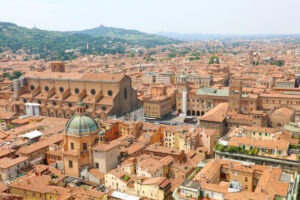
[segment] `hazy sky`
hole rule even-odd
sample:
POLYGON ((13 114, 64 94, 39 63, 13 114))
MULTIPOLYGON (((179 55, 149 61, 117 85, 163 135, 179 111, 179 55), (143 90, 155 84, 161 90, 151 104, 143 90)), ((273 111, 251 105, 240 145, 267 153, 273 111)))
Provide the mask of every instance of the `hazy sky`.
POLYGON ((300 0, 1 0, 0 7, 0 21, 6 21, 13 22, 21 26, 32 27, 36 25, 37 28, 50 30, 78 30, 96 27, 102 24, 108 26, 135 29, 151 33, 163 31, 168 32, 193 33, 241 34, 286 33, 300 33, 300 0))

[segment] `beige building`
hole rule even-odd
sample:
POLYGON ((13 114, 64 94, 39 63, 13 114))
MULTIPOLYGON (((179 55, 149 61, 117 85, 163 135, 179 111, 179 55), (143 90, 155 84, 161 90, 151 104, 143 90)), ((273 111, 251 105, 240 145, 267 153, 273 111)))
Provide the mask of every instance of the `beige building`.
POLYGON ((164 117, 170 115, 172 111, 175 106, 175 95, 176 91, 174 90, 168 91, 166 86, 164 85, 159 84, 157 85, 153 85, 151 88, 151 94, 149 95, 145 95, 143 98, 144 113, 145 117, 153 118, 157 118, 159 119, 164 117))
POLYGON ((16 100, 14 103, 10 104, 12 110, 21 114, 25 114, 26 110, 25 103, 35 103, 39 104, 39 115, 63 118, 70 118, 75 112, 76 104, 80 99, 85 103, 86 109, 93 117, 102 117, 102 115, 114 115, 121 116, 138 108, 140 103, 138 101, 136 91, 132 89, 131 79, 127 76, 123 74, 104 74, 67 73, 53 71, 55 72, 28 72, 24 77, 14 80, 14 96, 16 100))
POLYGON ((93 145, 98 143, 99 139, 99 135, 100 129, 98 123, 90 117, 85 113, 85 106, 83 102, 79 102, 77 108, 77 112, 74 116, 70 118, 66 125, 63 146, 62 150, 64 166, 64 170, 65 174, 73 176, 79 177, 84 167, 88 167, 93 165, 93 161, 92 148, 93 145))
POLYGON ((148 178, 144 177, 138 178, 130 175, 121 169, 117 168, 105 174, 105 185, 107 188, 116 190, 122 192, 135 195, 142 197, 148 198, 150 199, 165 200, 171 199, 170 185, 170 181, 166 178, 164 177, 160 177, 148 178))
POLYGON ((170 182, 167 178, 163 177, 157 177, 153 178, 150 178, 146 179, 142 178, 135 181, 134 184, 134 189, 133 194, 141 196, 149 199, 158 200, 170 200, 172 199, 170 190, 171 186, 170 182))
MULTIPOLYGON (((288 195, 298 192, 292 189, 293 187, 289 181, 281 178, 283 175, 290 178, 287 179, 293 179, 293 177, 298 177, 293 174, 284 174, 281 168, 277 168, 246 163, 227 160, 222 160, 218 159, 216 160, 212 160, 204 166, 202 170, 195 175, 194 180, 199 182, 202 196, 218 200, 229 199, 239 199, 238 196, 242 194, 254 199, 287 199, 288 195)), ((246 197, 241 199, 247 199, 246 197)))
POLYGON ((134 183, 134 179, 129 174, 122 170, 118 168, 114 169, 105 174, 105 187, 111 189, 126 193, 128 193, 129 188, 128 185, 134 183))

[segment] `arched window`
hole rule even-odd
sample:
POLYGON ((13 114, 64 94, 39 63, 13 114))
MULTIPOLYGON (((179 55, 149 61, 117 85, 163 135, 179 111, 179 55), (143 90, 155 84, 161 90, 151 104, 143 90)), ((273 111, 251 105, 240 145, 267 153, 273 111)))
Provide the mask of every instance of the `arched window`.
POLYGON ((125 87, 124 92, 124 93, 123 96, 124 94, 124 99, 127 99, 127 89, 125 87))
POLYGON ((95 164, 95 168, 98 169, 99 169, 99 163, 96 162, 95 164))
POLYGON ((74 143, 72 141, 70 144, 70 149, 73 150, 74 150, 74 143))
POLYGON ((73 168, 73 163, 70 159, 69 162, 69 168, 73 168))
POLYGON ((189 110, 187 110, 187 115, 190 116, 191 115, 191 111, 189 110))
POLYGON ((87 150, 87 143, 83 143, 83 150, 87 150))

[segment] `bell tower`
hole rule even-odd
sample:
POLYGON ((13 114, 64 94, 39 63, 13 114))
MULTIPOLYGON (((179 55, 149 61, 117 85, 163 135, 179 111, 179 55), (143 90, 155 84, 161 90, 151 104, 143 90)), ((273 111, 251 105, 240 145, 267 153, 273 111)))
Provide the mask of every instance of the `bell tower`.
POLYGON ((241 109, 242 93, 242 81, 240 80, 230 80, 229 91, 229 111, 232 112, 241 113, 241 109))

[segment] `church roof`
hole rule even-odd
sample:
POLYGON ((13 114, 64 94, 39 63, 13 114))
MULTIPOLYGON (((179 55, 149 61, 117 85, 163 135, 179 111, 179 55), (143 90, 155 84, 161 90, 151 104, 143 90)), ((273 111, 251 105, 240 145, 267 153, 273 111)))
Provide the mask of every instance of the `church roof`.
POLYGON ((66 133, 69 133, 83 135, 83 134, 92 132, 98 129, 99 127, 98 123, 93 119, 89 116, 87 115, 75 114, 74 116, 70 118, 66 125, 66 129, 65 127, 66 133))

